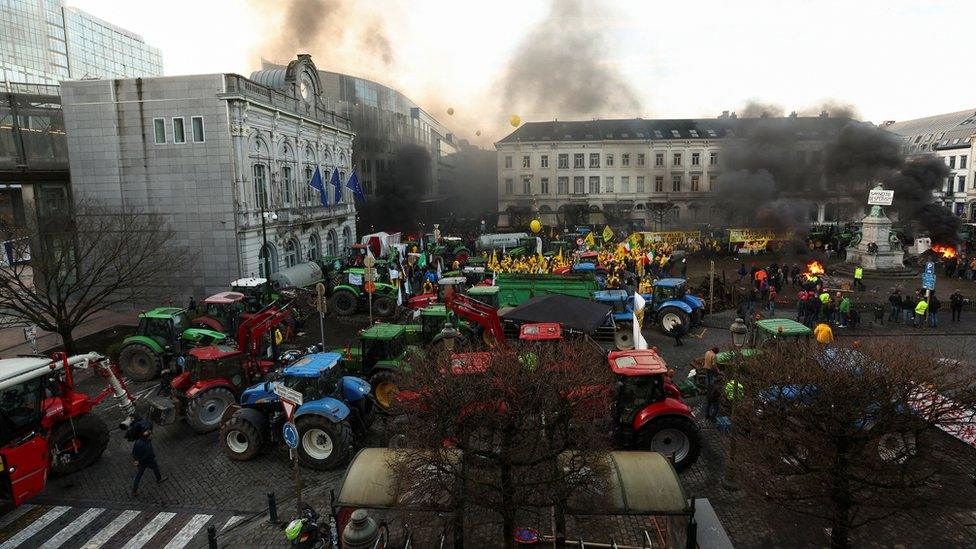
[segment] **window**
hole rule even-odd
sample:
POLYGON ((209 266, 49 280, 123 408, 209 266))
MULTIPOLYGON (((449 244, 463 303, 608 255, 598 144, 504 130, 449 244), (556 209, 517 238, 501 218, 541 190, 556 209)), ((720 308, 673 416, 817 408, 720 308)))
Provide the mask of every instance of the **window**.
POLYGON ((620 191, 624 193, 630 193, 630 180, 629 176, 625 176, 621 178, 621 184, 620 191))
MULTIPOLYGON (((302 187, 304 188, 305 201, 310 205, 314 203, 315 197, 315 190, 307 183, 310 183, 314 173, 314 168, 310 166, 306 166, 304 170, 304 176, 306 184, 302 187)), ((371 194, 371 188, 368 193, 371 194)))
POLYGON ((589 157, 589 168, 600 168, 600 153, 591 153, 589 157))
POLYGON ((256 164, 252 167, 255 192, 255 205, 261 209, 268 209, 266 170, 265 166, 261 164, 256 164))
POLYGON ((956 156, 949 156, 948 159, 948 165, 950 169, 955 169, 956 160, 956 156))
POLYGON ((574 186, 573 187, 573 194, 578 194, 580 195, 585 193, 585 178, 582 176, 575 176, 573 182, 574 186))
POLYGON ((709 155, 709 165, 712 166, 717 166, 718 164, 718 152, 710 152, 709 155))
POLYGON ((589 179, 589 194, 600 194, 600 176, 591 176, 589 179))
POLYGON ((644 167, 645 165, 645 154, 643 153, 638 153, 637 156, 637 166, 640 167, 644 167))
POLYGON ((691 178, 691 191, 693 192, 697 192, 701 189, 699 189, 700 176, 698 175, 692 175, 691 178))
POLYGON ((708 190, 713 191, 717 190, 718 184, 718 177, 715 175, 710 175, 709 178, 709 186, 708 190))
POLYGON ((613 193, 614 191, 614 177, 606 177, 606 179, 605 192, 609 193, 613 193))
POLYGON ((184 125, 185 123, 184 118, 180 117, 175 117, 172 119, 173 125, 173 129, 174 143, 179 143, 177 144, 185 143, 185 129, 184 125))
POLYGON ((558 154, 558 169, 568 169, 569 165, 568 164, 568 154, 558 154))
POLYGON ((505 194, 509 194, 510 195, 514 193, 514 180, 511 178, 506 178, 505 181, 505 194))
POLYGON ((673 166, 681 166, 682 162, 682 154, 680 153, 673 153, 673 166))
POLYGON ((205 141, 204 136, 204 125, 203 118, 199 116, 195 116, 191 118, 191 124, 192 138, 194 143, 202 143, 205 141))
POLYGON ((965 188, 966 176, 961 174, 958 178, 957 188, 957 192, 961 193, 965 192, 965 188))
POLYGON ((614 155, 612 154, 607 154, 606 157, 606 167, 613 167, 614 165, 614 155))
POLYGON ((522 189, 522 193, 526 195, 532 195, 531 188, 531 178, 528 176, 523 176, 522 181, 523 184, 522 189))
POLYGON ((656 176, 655 179, 655 192, 663 192, 663 185, 664 177, 662 176, 656 176))
POLYGON ((541 155, 540 158, 540 167, 543 168, 549 168, 548 155, 541 155))
POLYGON ((574 156, 574 169, 581 169, 585 167, 584 162, 584 154, 580 153, 576 153, 574 156))
POLYGON ((557 194, 564 195, 569 194, 568 183, 568 177, 557 177, 557 194))
POLYGON ((299 253, 298 252, 298 243, 293 239, 291 239, 286 242, 285 247, 285 261, 286 267, 291 267, 295 266, 298 262, 299 253))
POLYGON ((549 178, 541 178, 540 183, 540 188, 541 194, 545 195, 549 194, 549 178))
POLYGON ((968 166, 967 165, 968 156, 964 155, 963 155, 959 157, 959 167, 960 169, 964 169, 968 166))
POLYGON ((310 261, 315 261, 321 258, 320 250, 321 250, 319 235, 314 233, 310 235, 308 244, 307 259, 310 261))
POLYGON ((700 166, 700 153, 692 153, 691 158, 691 165, 694 166, 700 166))
POLYGON ((625 153, 621 155, 621 166, 624 167, 629 167, 630 163, 630 154, 625 153))
POLYGON ((513 166, 512 161, 512 157, 510 156, 505 156, 504 159, 504 167, 507 168, 512 168, 513 166))
POLYGON ((682 179, 681 175, 672 175, 672 192, 680 192, 681 190, 682 179))
POLYGON ((658 167, 663 167, 664 165, 664 153, 655 153, 655 166, 658 167))
POLYGON ((161 118, 156 118, 153 120, 154 128, 154 132, 155 144, 166 144, 166 138, 165 119, 161 118))
POLYGON ((292 169, 290 166, 283 166, 281 170, 284 203, 287 205, 291 204, 293 184, 292 169))
POLYGON ((522 157, 522 168, 526 169, 531 167, 531 163, 530 156, 526 155, 522 157))
POLYGON ((680 138, 680 134, 678 130, 671 130, 672 137, 676 138, 680 138))
POLYGON ((636 179, 636 192, 639 193, 644 193, 645 191, 645 178, 642 176, 638 176, 636 179))

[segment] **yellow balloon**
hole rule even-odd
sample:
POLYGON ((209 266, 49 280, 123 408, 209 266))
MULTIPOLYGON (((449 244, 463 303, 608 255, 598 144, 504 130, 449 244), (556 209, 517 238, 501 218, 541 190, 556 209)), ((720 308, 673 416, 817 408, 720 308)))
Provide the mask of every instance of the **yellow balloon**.
POLYGON ((453 115, 454 113, 455 112, 453 107, 447 109, 447 114, 449 115, 453 115))
POLYGON ((530 223, 529 227, 533 233, 537 233, 542 229, 542 225, 540 221, 535 219, 533 219, 530 223))
POLYGON ((514 114, 510 117, 509 121, 510 123, 513 127, 517 127, 521 124, 521 120, 519 116, 514 114))

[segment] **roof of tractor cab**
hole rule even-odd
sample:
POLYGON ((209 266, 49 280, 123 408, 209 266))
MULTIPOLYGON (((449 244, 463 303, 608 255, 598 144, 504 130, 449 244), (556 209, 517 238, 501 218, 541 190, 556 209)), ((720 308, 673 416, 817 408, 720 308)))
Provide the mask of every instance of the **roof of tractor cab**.
POLYGON ((188 354, 200 360, 219 360, 231 356, 244 354, 239 348, 224 345, 210 345, 212 346, 198 347, 190 350, 188 354))
POLYGON ((674 287, 682 285, 686 283, 686 279, 680 278, 663 278, 665 279, 660 279, 654 282, 654 286, 674 287))
POLYGON ((668 369, 665 360, 653 349, 636 349, 624 351, 611 351, 608 356, 608 360, 613 373, 617 375, 632 377, 658 375, 665 374, 668 369))
POLYGON ((592 263, 574 263, 571 267, 572 272, 591 272, 596 271, 596 264, 592 263))
POLYGON ((41 371, 37 376, 30 376, 31 378, 38 377, 45 375, 51 371, 48 366, 53 362, 50 358, 42 357, 18 357, 0 360, 0 381, 12 379, 33 371, 41 371))
POLYGON ((210 296, 203 301, 204 304, 231 304, 243 300, 246 296, 242 293, 230 291, 226 291, 210 296))
POLYGON ((406 330, 403 325, 391 324, 376 324, 364 330, 361 334, 361 338, 382 339, 391 339, 403 335, 406 330))
POLYGON ((773 318, 756 321, 756 327, 777 336, 802 336, 812 334, 812 330, 808 327, 794 320, 783 318, 773 318))
POLYGON ((582 252, 579 256, 581 259, 586 258, 584 259, 598 258, 599 256, 599 252, 593 251, 585 251, 587 252, 582 252))
POLYGON ((263 278, 249 277, 245 277, 231 282, 231 287, 256 287, 267 282, 267 279, 263 278))
POLYGON ((465 292, 470 296, 486 295, 490 295, 497 294, 500 290, 499 286, 475 286, 469 289, 465 292))
POLYGON ((184 309, 177 307, 159 307, 141 314, 139 317, 163 319, 168 319, 174 316, 184 313, 184 309))
POLYGON ((430 305, 420 310, 421 316, 447 316, 447 311, 446 306, 442 304, 433 304, 435 305, 430 305))
POLYGON ((462 276, 451 276, 449 277, 444 277, 439 280, 438 284, 442 286, 448 285, 452 285, 467 284, 467 279, 462 276))
POLYGON ((594 299, 603 302, 620 302, 627 301, 629 297, 627 290, 617 289, 613 289, 611 290, 600 290, 594 292, 594 299))
POLYGON ((301 377, 318 377, 323 371, 334 367, 342 358, 342 354, 335 352, 325 352, 306 355, 288 367, 284 368, 283 373, 288 376, 301 377))

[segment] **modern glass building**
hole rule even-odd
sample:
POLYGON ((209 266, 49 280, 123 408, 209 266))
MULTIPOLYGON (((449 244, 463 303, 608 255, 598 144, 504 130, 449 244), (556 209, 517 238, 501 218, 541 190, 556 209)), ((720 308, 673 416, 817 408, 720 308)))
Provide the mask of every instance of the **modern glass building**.
POLYGON ((6 83, 55 84, 67 79, 96 78, 119 78, 162 75, 162 63, 160 51, 144 42, 140 36, 110 24, 78 9, 65 6, 63 0, 0 0, 0 81, 4 82, 3 89, 11 90, 6 83))

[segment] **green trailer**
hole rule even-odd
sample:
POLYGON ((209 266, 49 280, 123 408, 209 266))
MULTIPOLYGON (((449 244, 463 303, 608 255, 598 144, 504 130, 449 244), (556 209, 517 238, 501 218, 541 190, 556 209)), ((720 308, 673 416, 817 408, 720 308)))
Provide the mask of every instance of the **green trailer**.
POLYGON ((744 349, 737 351, 727 351, 717 354, 717 360, 720 366, 724 366, 734 363, 737 354, 744 358, 750 357, 760 353, 763 348, 768 347, 778 342, 798 342, 806 343, 812 335, 812 330, 805 325, 794 320, 783 318, 772 318, 756 321, 749 335, 749 340, 744 349))
POLYGON ((556 294, 566 295, 588 299, 592 298, 594 292, 602 288, 593 274, 531 274, 503 273, 496 276, 495 284, 498 288, 498 307, 518 306, 532 298, 545 295, 556 294))

